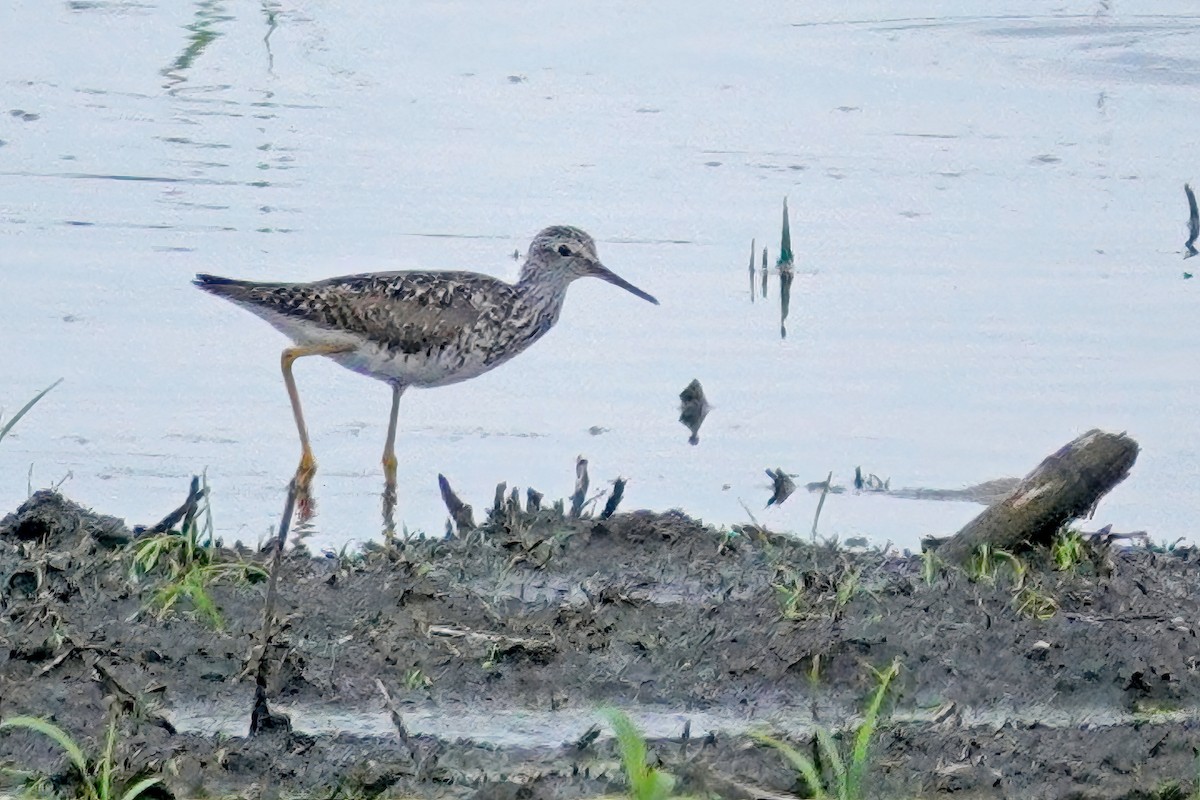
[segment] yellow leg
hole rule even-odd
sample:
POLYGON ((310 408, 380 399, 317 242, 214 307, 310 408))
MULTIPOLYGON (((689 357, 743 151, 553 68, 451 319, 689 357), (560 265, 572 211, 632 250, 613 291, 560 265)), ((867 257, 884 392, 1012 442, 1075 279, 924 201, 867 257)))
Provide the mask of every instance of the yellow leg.
POLYGON ((400 384, 392 383, 393 392, 388 431, 382 461, 385 479, 383 499, 384 535, 390 547, 394 534, 394 511, 397 499, 396 477, 397 463, 394 448, 397 425, 399 401, 406 387, 400 384))
POLYGON ((315 355, 330 355, 354 349, 349 345, 318 345, 298 346, 285 349, 281 357, 281 368, 291 403, 301 445, 301 459, 295 476, 297 500, 300 508, 300 518, 302 522, 312 518, 315 506, 311 498, 311 484, 316 468, 316 462, 312 452, 292 369, 293 364, 297 358, 315 355))

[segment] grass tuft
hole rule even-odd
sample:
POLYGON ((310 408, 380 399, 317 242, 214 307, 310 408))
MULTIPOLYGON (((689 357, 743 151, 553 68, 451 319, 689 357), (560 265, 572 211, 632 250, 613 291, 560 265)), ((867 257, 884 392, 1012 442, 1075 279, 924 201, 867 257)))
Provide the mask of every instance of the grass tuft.
POLYGON ((645 739, 625 713, 615 709, 609 709, 605 714, 616 736, 628 785, 628 795, 633 800, 666 800, 671 797, 675 787, 675 778, 671 774, 647 765, 647 748, 645 739))
POLYGON ((141 539, 134 550, 132 570, 135 577, 149 574, 161 568, 167 579, 154 593, 153 602, 162 617, 168 614, 181 599, 187 599, 197 613, 218 630, 223 623, 218 609, 209 592, 210 585, 222 579, 254 583, 267 579, 268 573, 262 566, 242 559, 222 560, 224 553, 214 536, 211 510, 208 500, 209 489, 205 481, 203 485, 203 509, 186 515, 178 532, 169 531, 141 539), (203 526, 198 520, 203 516, 203 526))
POLYGON ((21 729, 33 731, 49 738, 63 750, 80 779, 81 784, 78 796, 83 800, 134 800, 151 787, 161 782, 159 778, 144 778, 133 783, 121 794, 116 794, 114 787, 117 720, 115 715, 110 718, 103 755, 95 761, 88 759, 83 750, 64 730, 45 719, 26 716, 13 717, 0 723, 0 729, 21 729))
POLYGON ((838 800, 861 800, 865 798, 863 784, 869 759, 870 744, 877 729, 883 705, 889 688, 900 669, 899 660, 894 660, 885 670, 875 672, 877 680, 876 690, 868 704, 863 721, 853 737, 853 745, 847 761, 831 733, 819 725, 816 731, 817 749, 824 771, 809 757, 782 740, 763 734, 753 734, 756 740, 777 750, 807 784, 811 796, 819 799, 832 797, 838 800))

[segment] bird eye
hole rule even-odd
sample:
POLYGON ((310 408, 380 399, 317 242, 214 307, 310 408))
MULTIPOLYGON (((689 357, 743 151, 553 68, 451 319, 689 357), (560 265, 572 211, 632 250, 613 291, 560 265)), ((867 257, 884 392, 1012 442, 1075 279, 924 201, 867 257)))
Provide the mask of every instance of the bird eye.
POLYGON ((558 253, 560 256, 567 257, 573 254, 568 246, 564 245, 560 245, 558 249, 558 253))

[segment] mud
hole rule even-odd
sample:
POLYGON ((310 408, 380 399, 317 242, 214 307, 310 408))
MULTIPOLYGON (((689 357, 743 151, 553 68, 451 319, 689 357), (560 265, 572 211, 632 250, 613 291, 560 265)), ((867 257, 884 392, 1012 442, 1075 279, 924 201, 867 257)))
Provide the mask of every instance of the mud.
MULTIPOLYGON (((44 491, 0 522, 0 718, 46 715, 98 754, 110 719, 118 720, 121 775, 161 775, 160 796, 368 796, 574 798, 624 791, 624 778, 601 709, 623 707, 650 737, 653 757, 680 779, 679 791, 725 797, 804 796, 805 786, 777 752, 750 739, 751 731, 773 732, 808 752, 815 725, 848 734, 877 683, 873 672, 898 659, 901 667, 868 763, 868 797, 1105 798, 1172 796, 1170 785, 1193 782, 1200 713, 1200 563, 1192 550, 1103 549, 1071 571, 1053 571, 1043 553, 1024 553, 1028 573, 973 581, 953 571, 924 572, 921 556, 819 545, 751 528, 718 531, 679 513, 634 512, 605 519, 566 520, 553 511, 500 514, 462 539, 410 541, 394 549, 314 558, 300 546, 284 556, 278 604, 283 625, 272 646, 271 706, 290 715, 290 729, 247 738, 265 583, 225 577, 207 587, 220 615, 219 627, 184 595, 162 613, 163 569, 137 574, 132 557, 141 539, 118 521, 44 491)), ((43 773, 67 789, 74 777, 48 740, 24 731, 0 731, 0 765, 43 773)), ((220 561, 267 564, 270 556, 239 546, 221 550, 220 561)))

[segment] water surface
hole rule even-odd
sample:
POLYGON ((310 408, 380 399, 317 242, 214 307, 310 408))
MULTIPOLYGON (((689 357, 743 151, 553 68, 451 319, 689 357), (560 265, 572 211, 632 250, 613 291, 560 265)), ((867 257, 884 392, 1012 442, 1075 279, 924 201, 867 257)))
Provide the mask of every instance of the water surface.
MULTIPOLYGON (((136 522, 155 521, 182 500, 189 476, 207 469, 217 527, 227 538, 262 539, 274 525, 299 448, 277 364, 285 339, 252 315, 197 292, 188 282, 198 270, 260 280, 304 280, 373 269, 469 268, 513 279, 530 236, 549 223, 576 224, 594 234, 606 264, 663 301, 654 308, 598 280, 574 285, 558 328, 517 360, 466 384, 406 394, 400 409, 400 516, 411 529, 442 530, 439 471, 476 510, 489 504, 497 480, 563 497, 572 491, 576 455, 588 457, 594 486, 626 476, 626 507, 681 508, 714 523, 746 522, 745 506, 770 528, 809 531, 817 497, 803 492, 767 511, 767 466, 848 485, 857 464, 898 486, 953 488, 1027 471, 1047 453, 1090 427, 1128 431, 1144 448, 1133 475, 1097 509, 1097 521, 1170 539, 1191 533, 1190 511, 1200 502, 1196 283, 1183 279, 1186 206, 1181 185, 1195 175, 1200 18, 1183 3, 1157 4, 1149 16, 1112 3, 1003 1, 981 16, 938 2, 921 18, 898 15, 894 4, 613 4, 581 9, 536 2, 518 8, 439 3, 350 5, 117 2, 11 3, 0 12, 7 45, 0 49, 0 401, 8 414, 59 376, 66 378, 0 446, 0 508, 13 509, 32 488, 60 482, 73 498, 136 522), (780 202, 788 196, 797 262, 785 339, 779 338, 778 276, 770 276, 767 301, 750 302, 746 269, 751 237, 777 254, 780 202), (695 447, 678 421, 678 392, 698 377, 713 406, 695 447)), ((296 367, 318 461, 319 546, 376 536, 389 389, 324 361, 296 367)), ((820 531, 913 547, 921 534, 953 532, 979 507, 843 494, 826 500, 820 531)))

